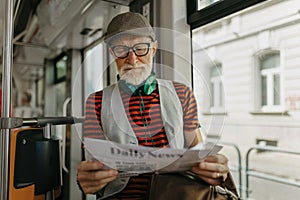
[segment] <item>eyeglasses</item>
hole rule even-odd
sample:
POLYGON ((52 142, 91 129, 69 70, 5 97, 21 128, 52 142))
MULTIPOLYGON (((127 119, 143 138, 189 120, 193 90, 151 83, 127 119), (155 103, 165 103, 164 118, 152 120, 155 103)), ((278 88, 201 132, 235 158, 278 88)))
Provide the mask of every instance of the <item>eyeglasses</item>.
POLYGON ((121 58, 119 59, 123 59, 127 57, 128 57, 130 51, 132 50, 135 54, 137 57, 141 57, 147 55, 149 51, 150 45, 152 43, 138 43, 130 47, 123 45, 119 45, 112 47, 111 46, 112 51, 116 57, 121 58))

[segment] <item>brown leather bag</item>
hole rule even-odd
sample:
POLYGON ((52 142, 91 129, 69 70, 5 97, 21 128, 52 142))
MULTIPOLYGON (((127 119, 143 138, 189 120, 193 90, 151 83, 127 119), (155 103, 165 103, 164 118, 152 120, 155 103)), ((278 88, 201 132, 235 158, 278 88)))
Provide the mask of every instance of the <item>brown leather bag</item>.
POLYGON ((224 183, 220 186, 213 186, 208 184, 202 180, 197 176, 191 172, 181 172, 179 173, 172 173, 156 174, 152 175, 152 180, 149 193, 149 200, 239 200, 236 188, 230 173, 224 183))

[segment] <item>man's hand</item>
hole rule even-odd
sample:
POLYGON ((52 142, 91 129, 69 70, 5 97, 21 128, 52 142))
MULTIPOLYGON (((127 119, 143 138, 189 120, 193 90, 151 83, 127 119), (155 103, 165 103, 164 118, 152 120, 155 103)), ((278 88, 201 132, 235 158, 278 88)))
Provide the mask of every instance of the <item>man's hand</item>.
POLYGON ((105 187, 108 183, 116 179, 118 174, 118 170, 111 170, 113 169, 105 170, 103 169, 103 165, 101 162, 97 161, 90 162, 88 161, 83 161, 78 164, 77 169, 77 179, 82 189, 85 194, 93 194, 99 191, 105 187))
POLYGON ((192 168, 192 171, 197 174, 202 179, 208 183, 212 185, 219 185, 224 181, 225 181, 228 175, 229 170, 228 165, 228 160, 224 155, 218 154, 213 156, 208 156, 204 161, 200 162, 197 166, 192 168))

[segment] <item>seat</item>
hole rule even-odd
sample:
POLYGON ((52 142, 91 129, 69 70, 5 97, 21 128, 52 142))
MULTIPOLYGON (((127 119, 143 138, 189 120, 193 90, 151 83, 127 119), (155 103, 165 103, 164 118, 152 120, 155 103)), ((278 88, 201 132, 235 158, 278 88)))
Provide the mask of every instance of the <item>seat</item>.
POLYGON ((43 137, 43 128, 23 128, 21 129, 14 129, 11 131, 10 154, 10 169, 9 192, 9 200, 14 200, 18 199, 31 200, 44 199, 45 194, 49 191, 57 190, 61 186, 62 174, 60 164, 60 145, 59 140, 51 139, 47 139, 43 137))

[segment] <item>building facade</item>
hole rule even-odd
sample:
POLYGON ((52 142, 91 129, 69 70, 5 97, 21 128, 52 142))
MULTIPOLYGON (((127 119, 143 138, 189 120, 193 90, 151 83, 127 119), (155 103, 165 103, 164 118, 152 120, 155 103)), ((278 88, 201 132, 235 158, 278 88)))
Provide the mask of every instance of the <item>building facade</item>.
MULTIPOLYGON (((255 145, 272 146, 290 151, 299 152, 300 130, 300 20, 300 0, 270 0, 254 6, 199 28, 193 31, 193 41, 194 89, 199 103, 199 117, 202 124, 203 131, 210 138, 220 139, 221 142, 228 142, 237 145, 241 152, 242 158, 242 168, 245 168, 245 162, 247 151, 255 145)), ((255 152, 252 162, 257 168, 261 167, 264 172, 267 167, 269 173, 290 177, 299 180, 300 176, 299 170, 300 165, 299 158, 289 154, 285 155, 278 153, 274 155, 255 152), (282 167, 288 164, 290 168, 282 167)), ((237 160, 233 150, 229 153, 233 163, 237 160)))

